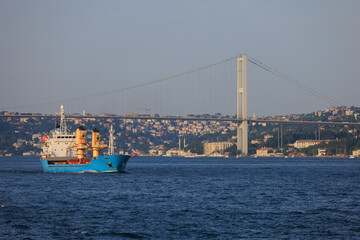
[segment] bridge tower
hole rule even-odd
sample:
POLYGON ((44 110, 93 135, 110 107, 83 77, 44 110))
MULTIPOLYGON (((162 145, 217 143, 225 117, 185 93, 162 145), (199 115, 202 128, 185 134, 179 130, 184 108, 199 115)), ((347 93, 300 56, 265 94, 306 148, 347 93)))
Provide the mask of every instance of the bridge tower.
POLYGON ((242 154, 248 155, 248 126, 247 117, 248 119, 247 112, 247 54, 237 56, 237 119, 246 119, 238 123, 237 134, 237 150, 241 150, 242 154))

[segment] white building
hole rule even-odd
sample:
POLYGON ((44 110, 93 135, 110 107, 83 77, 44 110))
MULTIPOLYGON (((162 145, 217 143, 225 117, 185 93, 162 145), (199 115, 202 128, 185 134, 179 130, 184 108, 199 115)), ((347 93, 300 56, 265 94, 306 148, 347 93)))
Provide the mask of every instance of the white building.
POLYGON ((318 151, 318 155, 316 156, 326 156, 326 149, 324 148, 325 149, 319 148, 318 151))
POLYGON ((356 157, 360 157, 360 149, 356 149, 358 150, 354 150, 352 153, 353 156, 356 157))
POLYGON ((231 142, 212 142, 210 143, 204 143, 204 154, 206 155, 210 155, 216 152, 223 154, 224 154, 225 149, 226 149, 232 146, 234 144, 231 142))
POLYGON ((294 147, 299 149, 304 148, 305 148, 319 144, 323 142, 329 143, 328 142, 331 140, 298 140, 294 143, 294 147))
POLYGON ((259 148, 261 149, 257 149, 256 152, 256 156, 263 157, 275 156, 276 149, 270 148, 259 148))

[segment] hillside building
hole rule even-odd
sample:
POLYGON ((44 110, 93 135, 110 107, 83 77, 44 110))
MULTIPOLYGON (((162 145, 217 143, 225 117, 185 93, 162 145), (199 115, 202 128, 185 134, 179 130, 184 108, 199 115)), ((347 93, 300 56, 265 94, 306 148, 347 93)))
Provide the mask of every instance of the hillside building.
POLYGON ((294 147, 299 149, 304 148, 310 147, 321 143, 324 142, 328 143, 331 140, 298 140, 294 143, 294 147))

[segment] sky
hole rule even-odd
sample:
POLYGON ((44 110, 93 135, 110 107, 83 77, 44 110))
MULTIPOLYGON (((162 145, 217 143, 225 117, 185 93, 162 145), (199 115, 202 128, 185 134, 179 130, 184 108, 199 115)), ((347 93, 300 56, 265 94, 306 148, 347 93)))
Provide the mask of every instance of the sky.
MULTIPOLYGON (((245 53, 346 106, 360 106, 360 1, 303 0, 299 1, 262 0, 216 1, 212 0, 176 1, 64 0, 60 1, 42 0, 1 0, 0 5, 0 110, 28 112, 56 112, 60 107, 60 103, 41 106, 12 109, 9 107, 37 104, 83 96, 124 88, 184 72, 245 53)), ((192 113, 236 113, 236 80, 230 71, 235 69, 226 65, 225 67, 179 79, 162 86, 140 90, 120 95, 114 95, 63 103, 69 111, 80 112, 84 107, 89 113, 112 112, 116 113, 133 112, 143 112, 148 108, 153 113, 181 115, 192 113), (212 79, 210 91, 201 88, 207 78, 212 79), (193 81, 198 76, 202 82, 180 87, 178 85, 193 81), (182 103, 181 108, 174 107, 182 103)), ((248 63, 248 107, 250 116, 253 112, 258 116, 264 116, 293 113, 305 113, 324 109, 332 105, 248 63)))

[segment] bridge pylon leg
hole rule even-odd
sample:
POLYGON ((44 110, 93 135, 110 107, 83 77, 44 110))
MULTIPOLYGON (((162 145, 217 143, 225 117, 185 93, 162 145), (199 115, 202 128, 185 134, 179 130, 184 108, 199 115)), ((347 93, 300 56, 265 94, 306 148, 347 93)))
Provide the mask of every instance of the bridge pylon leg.
POLYGON ((237 118, 243 120, 238 123, 237 136, 237 150, 241 151, 243 155, 248 155, 248 126, 247 117, 248 119, 247 112, 247 55, 245 54, 237 57, 237 118))

